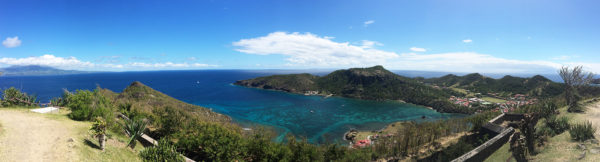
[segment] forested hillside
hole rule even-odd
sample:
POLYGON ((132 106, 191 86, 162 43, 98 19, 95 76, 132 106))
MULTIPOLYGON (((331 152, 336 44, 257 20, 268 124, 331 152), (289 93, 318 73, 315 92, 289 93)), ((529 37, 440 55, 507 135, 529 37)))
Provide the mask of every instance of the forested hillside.
POLYGON ((540 75, 536 75, 530 78, 525 78, 515 77, 508 75, 499 79, 495 79, 483 76, 477 73, 475 73, 462 76, 458 76, 450 74, 442 77, 436 78, 424 79, 422 82, 445 87, 453 87, 465 89, 475 92, 486 94, 487 93, 499 93, 522 94, 527 94, 531 96, 544 97, 549 97, 558 95, 562 93, 563 88, 561 84, 552 81, 540 75))
POLYGON ((298 93, 326 95, 332 95, 352 98, 372 100, 401 100, 411 103, 433 107, 435 109, 442 112, 454 112, 467 113, 470 111, 452 104, 447 100, 451 95, 451 90, 446 90, 434 88, 426 85, 416 80, 395 74, 385 69, 381 65, 368 68, 353 68, 345 70, 338 70, 321 77, 308 74, 300 74, 278 75, 263 77, 235 82, 236 85, 266 89, 282 90, 287 92, 298 93))

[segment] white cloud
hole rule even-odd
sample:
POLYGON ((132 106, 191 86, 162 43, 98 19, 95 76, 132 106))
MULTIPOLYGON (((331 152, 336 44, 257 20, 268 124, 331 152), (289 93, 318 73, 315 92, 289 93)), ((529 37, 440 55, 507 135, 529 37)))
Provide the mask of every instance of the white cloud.
POLYGON ((171 62, 157 63, 152 63, 136 62, 132 62, 134 63, 130 63, 126 66, 133 67, 153 68, 182 68, 201 67, 216 67, 216 65, 203 64, 199 63, 190 63, 192 64, 186 63, 175 63, 171 62))
POLYGON ((471 43, 473 41, 470 39, 464 39, 466 40, 462 40, 462 42, 467 43, 471 43))
POLYGON ((293 66, 331 67, 342 66, 370 66, 384 63, 389 59, 397 58, 399 56, 396 53, 379 50, 371 48, 379 43, 371 41, 363 41, 363 46, 350 45, 347 41, 343 43, 332 41, 332 37, 322 37, 309 33, 300 34, 300 33, 273 32, 266 36, 248 39, 244 39, 231 43, 238 48, 237 51, 248 54, 267 55, 282 55, 287 56, 288 65, 293 66))
POLYGON ((383 46, 383 44, 375 41, 366 40, 362 40, 361 47, 364 48, 373 48, 375 46, 383 46))
MULTIPOLYGON (((10 58, 8 57, 0 58, 0 65, 7 66, 17 65, 21 66, 32 65, 37 65, 53 67, 61 69, 74 70, 90 70, 94 71, 103 70, 145 70, 168 69, 186 69, 197 68, 218 67, 214 65, 198 63, 175 63, 171 62, 157 63, 133 62, 125 64, 117 64, 113 62, 103 63, 107 61, 97 61, 94 63, 87 61, 82 61, 74 57, 59 57, 48 54, 45 55, 21 58, 10 58)), ((111 58, 120 58, 120 56, 105 56, 111 58)))
POLYGON ((365 27, 371 24, 375 23, 375 21, 373 20, 370 20, 366 21, 363 23, 365 27))
POLYGON ((82 61, 79 60, 74 57, 57 57, 53 55, 46 54, 46 55, 21 58, 7 58, 9 57, 0 58, 0 64, 9 65, 38 65, 55 67, 65 69, 72 69, 89 68, 94 66, 94 64, 90 62, 82 61))
POLYGON ((555 60, 568 60, 574 57, 566 55, 562 55, 560 56, 553 57, 550 59, 555 60))
POLYGON ((393 68, 399 69, 416 70, 440 71, 461 72, 477 72, 500 73, 552 73, 562 66, 562 64, 546 61, 528 61, 508 59, 495 57, 490 55, 471 52, 456 52, 454 53, 426 54, 417 54, 413 53, 401 54, 399 58, 393 62, 391 60, 388 65, 393 68))
POLYGON ((12 48, 17 47, 21 45, 21 40, 16 36, 14 37, 8 37, 1 43, 7 48, 12 48))
POLYGON ((410 50, 416 52, 426 52, 427 50, 425 48, 411 47, 410 50))

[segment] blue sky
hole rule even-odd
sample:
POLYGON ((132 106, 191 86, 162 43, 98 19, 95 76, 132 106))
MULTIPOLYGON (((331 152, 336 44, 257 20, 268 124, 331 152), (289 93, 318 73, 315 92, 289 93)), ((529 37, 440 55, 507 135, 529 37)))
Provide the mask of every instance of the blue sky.
POLYGON ((600 2, 572 0, 568 1, 505 0, 501 1, 401 1, 397 0, 381 1, 288 1, 284 0, 272 1, 249 0, 237 1, 150 1, 73 0, 69 1, 39 0, 0 0, 0 38, 3 44, 0 48, 0 66, 21 65, 46 65, 66 69, 122 71, 143 70, 208 69, 330 69, 384 65, 387 69, 469 72, 553 73, 560 66, 584 65, 589 71, 600 72, 600 60, 597 56, 600 49, 600 2))

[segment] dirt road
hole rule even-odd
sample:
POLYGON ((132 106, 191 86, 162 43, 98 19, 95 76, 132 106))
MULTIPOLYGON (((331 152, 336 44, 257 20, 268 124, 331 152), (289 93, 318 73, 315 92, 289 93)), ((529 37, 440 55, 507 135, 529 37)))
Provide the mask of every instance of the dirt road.
POLYGON ((585 114, 585 120, 588 120, 593 123, 597 130, 595 134, 596 138, 600 137, 600 102, 598 102, 588 106, 587 107, 585 114))
POLYGON ((78 161, 78 155, 73 147, 73 131, 68 128, 63 124, 58 121, 31 112, 15 110, 0 110, 0 122, 3 130, 0 136, 0 161, 78 161))

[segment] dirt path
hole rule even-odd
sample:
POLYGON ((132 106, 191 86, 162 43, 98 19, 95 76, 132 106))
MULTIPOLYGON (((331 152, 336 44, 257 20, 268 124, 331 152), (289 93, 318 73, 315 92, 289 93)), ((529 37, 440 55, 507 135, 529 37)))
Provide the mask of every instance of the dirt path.
POLYGON ((3 132, 0 136, 0 161, 78 161, 78 157, 76 151, 73 147, 73 140, 69 137, 73 137, 73 131, 68 128, 63 124, 58 121, 47 118, 38 114, 30 112, 15 110, 0 110, 0 122, 2 126, 3 132))
POLYGON ((588 106, 587 107, 585 114, 585 119, 588 120, 593 123, 597 130, 595 135, 596 137, 600 137, 600 102, 598 102, 588 106))

